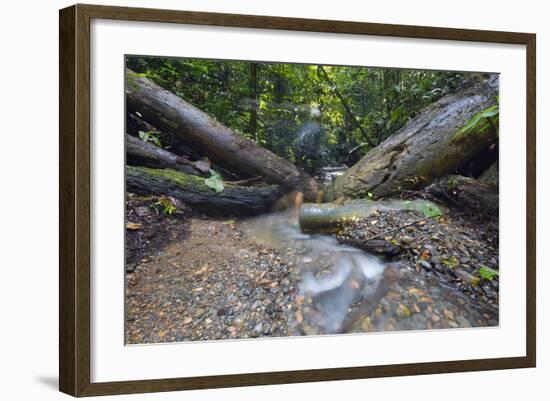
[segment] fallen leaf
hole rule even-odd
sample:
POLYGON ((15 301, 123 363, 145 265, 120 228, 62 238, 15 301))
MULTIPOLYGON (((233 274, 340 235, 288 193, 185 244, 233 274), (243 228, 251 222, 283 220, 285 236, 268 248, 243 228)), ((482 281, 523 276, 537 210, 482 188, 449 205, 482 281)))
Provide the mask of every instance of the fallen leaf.
POLYGON ((303 316, 301 312, 299 311, 297 311, 296 314, 296 320, 300 325, 303 321, 303 316))
POLYGON ((200 269, 193 273, 193 275, 197 276, 202 274, 206 272, 208 269, 208 265, 206 264, 204 265, 200 268, 200 269))
POLYGON ((185 325, 190 324, 192 321, 192 317, 188 317, 184 319, 182 323, 185 325))
POLYGON ((142 227, 140 223, 128 222, 126 224, 126 229, 131 230, 133 231, 138 230, 142 227))
POLYGON ((417 288, 413 287, 412 287, 408 289, 409 296, 410 295, 416 295, 420 296, 424 295, 425 292, 417 288))

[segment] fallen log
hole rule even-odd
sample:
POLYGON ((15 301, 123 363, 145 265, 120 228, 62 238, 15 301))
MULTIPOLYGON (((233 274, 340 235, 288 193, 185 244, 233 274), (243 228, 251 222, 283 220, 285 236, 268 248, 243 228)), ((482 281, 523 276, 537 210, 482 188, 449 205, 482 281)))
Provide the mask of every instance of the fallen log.
POLYGON ((193 166, 193 162, 184 156, 179 156, 142 140, 126 134, 126 161, 129 165, 150 167, 153 168, 168 168, 188 174, 197 175, 205 175, 193 166))
POLYGON ((165 149, 169 149, 173 153, 180 155, 184 155, 191 160, 199 160, 203 158, 201 154, 182 143, 182 141, 175 135, 169 131, 168 132, 164 132, 153 126, 149 123, 145 121, 140 117, 133 113, 127 113, 126 124, 126 133, 135 137, 139 137, 139 132, 141 131, 149 133, 152 133, 157 136, 165 149))
POLYGON ((138 75, 132 71, 127 69, 128 83, 126 87, 126 98, 128 110, 140 113, 144 120, 163 131, 175 133, 187 145, 207 156, 215 163, 239 174, 244 178, 258 176, 262 176, 287 190, 295 189, 304 192, 306 199, 315 200, 320 189, 318 183, 310 176, 286 160, 277 156, 270 151, 235 133, 202 111, 144 77, 138 75))
POLYGON ((250 216, 269 211, 274 202, 284 194, 279 187, 274 185, 262 187, 243 187, 224 183, 225 188, 219 194, 205 184, 206 179, 169 169, 153 169, 145 167, 126 166, 126 187, 128 191, 141 195, 168 195, 180 200, 199 212, 215 216, 250 216))
POLYGON ((300 226, 303 231, 310 232, 334 232, 348 224, 353 223, 363 218, 368 217, 377 212, 392 210, 414 210, 421 211, 428 218, 432 216, 436 216, 442 213, 441 208, 432 202, 423 200, 406 201, 396 200, 375 201, 365 200, 355 200, 342 205, 331 203, 317 204, 307 203, 302 205, 300 209, 299 220, 300 226))
POLYGON ((386 197, 404 190, 416 189, 428 185, 434 180, 450 173, 471 160, 482 151, 497 141, 496 128, 491 126, 480 133, 478 129, 462 130, 476 114, 496 104, 498 93, 498 75, 492 75, 488 80, 469 85, 455 93, 447 95, 425 109, 414 119, 385 141, 370 151, 344 174, 335 180, 335 198, 346 196, 356 198, 371 196, 386 197))
POLYGON ((444 178, 432 184, 426 188, 426 192, 441 201, 455 208, 477 212, 492 217, 498 217, 499 211, 499 196, 497 188, 493 185, 482 181, 467 177, 453 175, 444 178))
POLYGON ((498 161, 492 164, 478 179, 481 182, 486 184, 491 185, 497 190, 498 190, 499 184, 499 176, 498 161))

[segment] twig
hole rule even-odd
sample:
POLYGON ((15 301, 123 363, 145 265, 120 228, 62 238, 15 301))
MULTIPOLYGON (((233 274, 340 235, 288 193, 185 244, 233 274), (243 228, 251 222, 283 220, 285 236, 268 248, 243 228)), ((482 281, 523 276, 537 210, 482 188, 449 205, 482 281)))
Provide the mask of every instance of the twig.
POLYGON ((229 181, 227 182, 233 185, 239 185, 243 186, 244 185, 253 183, 259 181, 264 177, 261 176, 257 176, 249 178, 235 181, 229 181))
POLYGON ((418 223, 424 221, 431 219, 435 217, 439 217, 441 216, 439 213, 438 215, 434 215, 418 219, 410 223, 388 230, 385 231, 381 233, 379 233, 363 241, 366 242, 375 239, 381 236, 383 236, 413 225, 418 223))
POLYGON ((205 319, 206 316, 210 314, 211 311, 208 311, 204 313, 198 320, 193 323, 192 328, 195 328, 201 321, 205 319))

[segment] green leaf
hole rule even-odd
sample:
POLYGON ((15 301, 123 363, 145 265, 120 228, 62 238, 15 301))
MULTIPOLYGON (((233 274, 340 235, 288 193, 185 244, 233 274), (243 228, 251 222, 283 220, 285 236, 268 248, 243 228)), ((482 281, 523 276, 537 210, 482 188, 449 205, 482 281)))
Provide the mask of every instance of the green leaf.
POLYGON ((487 118, 492 117, 498 114, 499 112, 498 106, 496 105, 493 106, 487 109, 481 113, 481 117, 487 118))
POLYGON ((224 188, 224 187, 222 178, 219 173, 214 170, 210 169, 211 177, 206 179, 205 180, 205 184, 212 189, 217 193, 223 192, 224 188))
POLYGON ((442 262, 444 265, 452 269, 456 268, 459 264, 460 263, 458 258, 454 255, 449 258, 443 259, 442 262))
POLYGON ((494 278, 499 275, 499 271, 488 267, 484 265, 482 265, 479 270, 479 273, 481 277, 488 280, 492 280, 494 278))
POLYGON ((158 137, 154 136, 151 136, 150 140, 158 147, 162 147, 161 143, 158 137))
POLYGON ((482 113, 478 113, 459 131, 462 132, 466 132, 471 130, 478 124, 482 117, 482 113))
POLYGON ((439 207, 438 207, 434 205, 423 205, 421 209, 422 213, 427 217, 435 217, 443 215, 443 214, 439 207))
POLYGON ((144 141, 147 141, 149 137, 149 134, 143 131, 139 131, 138 134, 139 138, 144 141))

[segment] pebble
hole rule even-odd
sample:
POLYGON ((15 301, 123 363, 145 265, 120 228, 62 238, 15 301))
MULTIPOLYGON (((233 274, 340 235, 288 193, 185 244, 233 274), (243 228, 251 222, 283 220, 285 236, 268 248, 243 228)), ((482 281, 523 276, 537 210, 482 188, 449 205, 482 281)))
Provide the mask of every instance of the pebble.
POLYGON ((431 270, 432 268, 432 266, 430 262, 423 260, 420 261, 421 266, 428 270, 431 270))

